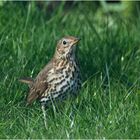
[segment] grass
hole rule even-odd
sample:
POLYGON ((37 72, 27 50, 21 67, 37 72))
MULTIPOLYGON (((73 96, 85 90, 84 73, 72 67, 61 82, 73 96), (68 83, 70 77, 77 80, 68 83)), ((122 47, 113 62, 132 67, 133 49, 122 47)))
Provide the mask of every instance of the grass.
POLYGON ((81 5, 74 9, 69 11, 63 12, 63 6, 59 8, 56 12, 52 13, 52 18, 48 19, 38 10, 30 5, 25 7, 19 4, 9 3, 0 8, 0 61, 0 130, 0 138, 85 138, 140 138, 140 55, 140 31, 139 18, 131 20, 125 19, 118 15, 112 15, 114 21, 113 25, 109 26, 110 20, 108 17, 104 17, 99 20, 92 17, 95 13, 94 9, 89 9, 81 5), (78 56, 82 74, 83 76, 83 86, 77 99, 69 98, 61 104, 48 108, 46 112, 48 121, 48 130, 45 129, 43 121, 43 116, 38 101, 31 106, 26 107, 26 97, 28 90, 27 86, 18 82, 19 77, 28 76, 35 77, 40 70, 49 61, 53 54, 55 49, 56 41, 66 35, 81 36, 81 41, 78 52, 78 56))

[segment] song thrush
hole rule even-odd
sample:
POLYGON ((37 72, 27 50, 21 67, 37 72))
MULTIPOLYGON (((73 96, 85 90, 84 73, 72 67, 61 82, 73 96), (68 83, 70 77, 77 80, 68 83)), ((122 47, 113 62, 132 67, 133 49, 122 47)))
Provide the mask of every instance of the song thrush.
POLYGON ((76 93, 76 91, 80 88, 81 84, 81 81, 79 68, 77 64, 76 57, 76 46, 80 39, 72 36, 67 36, 58 41, 54 56, 53 57, 50 61, 39 73, 35 79, 29 78, 24 78, 20 79, 20 81, 28 84, 30 88, 30 91, 28 95, 27 100, 28 104, 34 103, 33 102, 37 99, 39 99, 41 103, 43 111, 44 113, 44 106, 46 102, 52 99, 54 99, 65 96, 68 93, 76 93))

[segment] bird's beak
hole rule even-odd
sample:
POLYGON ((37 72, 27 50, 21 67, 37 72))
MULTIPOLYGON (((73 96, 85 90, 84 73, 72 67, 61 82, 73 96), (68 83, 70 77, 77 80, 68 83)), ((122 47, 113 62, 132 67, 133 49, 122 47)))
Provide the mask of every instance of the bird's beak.
POLYGON ((73 42, 71 43, 74 45, 75 45, 82 39, 78 38, 75 38, 73 42))

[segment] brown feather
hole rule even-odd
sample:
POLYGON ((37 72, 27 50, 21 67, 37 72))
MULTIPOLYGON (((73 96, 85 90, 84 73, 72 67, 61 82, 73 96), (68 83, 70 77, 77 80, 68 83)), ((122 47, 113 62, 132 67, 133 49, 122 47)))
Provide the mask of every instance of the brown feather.
POLYGON ((48 86, 46 82, 44 81, 39 81, 41 82, 36 82, 30 89, 30 91, 28 95, 27 100, 28 104, 30 104, 42 95, 47 88, 48 86))
MULTIPOLYGON (((65 68, 66 63, 62 60, 66 60, 70 57, 67 57, 67 54, 70 54, 72 52, 71 57, 73 57, 73 62, 75 58, 75 52, 76 51, 71 51, 72 46, 76 46, 75 45, 79 40, 78 38, 72 37, 65 37, 64 39, 69 39, 70 45, 67 45, 67 47, 63 47, 65 46, 62 44, 63 39, 59 41, 57 45, 57 47, 55 53, 53 57, 47 65, 42 69, 34 80, 30 78, 23 78, 19 80, 20 82, 27 83, 29 85, 30 89, 30 91, 28 95, 27 100, 28 104, 30 104, 34 102, 37 98, 41 99, 43 96, 47 96, 46 97, 50 94, 49 90, 52 90, 54 85, 53 84, 55 83, 49 83, 49 77, 47 76, 51 76, 51 74, 57 78, 57 71, 62 70, 64 68, 65 68), (60 49, 61 49, 61 52, 57 51, 60 49), (63 54, 62 52, 63 50, 63 54)), ((59 71, 58 74, 60 73, 59 71)), ((63 94, 63 89, 62 92, 63 94)))
POLYGON ((29 85, 31 85, 34 81, 34 79, 32 78, 22 78, 18 80, 21 81, 19 82, 25 83, 29 85))
POLYGON ((40 72, 37 76, 32 85, 30 88, 30 91, 28 95, 27 100, 28 104, 32 104, 37 98, 41 97, 41 96, 45 91, 46 89, 47 91, 48 85, 48 84, 46 80, 48 73, 48 72, 53 66, 53 61, 51 60, 44 68, 44 70, 43 68, 41 72, 40 70, 40 72))

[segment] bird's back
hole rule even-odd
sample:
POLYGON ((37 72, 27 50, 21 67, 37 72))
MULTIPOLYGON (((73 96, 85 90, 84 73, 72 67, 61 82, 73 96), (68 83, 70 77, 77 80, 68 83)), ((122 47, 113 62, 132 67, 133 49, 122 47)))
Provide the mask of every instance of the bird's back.
POLYGON ((33 82, 31 86, 30 85, 30 90, 27 98, 27 102, 30 104, 38 98, 45 92, 48 87, 48 84, 46 78, 47 80, 48 73, 53 66, 52 59, 39 73, 36 78, 33 82))

